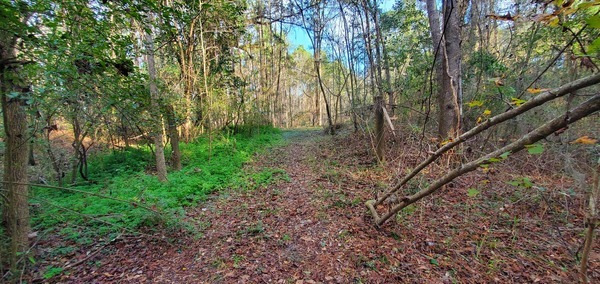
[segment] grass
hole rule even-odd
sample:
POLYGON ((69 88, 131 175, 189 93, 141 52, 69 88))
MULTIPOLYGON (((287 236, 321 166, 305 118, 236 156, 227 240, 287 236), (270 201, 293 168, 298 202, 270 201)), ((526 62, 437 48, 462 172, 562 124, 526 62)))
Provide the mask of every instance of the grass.
POLYGON ((288 177, 283 170, 268 168, 248 173, 243 170, 244 164, 251 162, 255 154, 283 142, 280 130, 268 127, 263 127, 251 134, 246 131, 235 135, 228 131, 213 136, 211 141, 206 137, 202 137, 191 143, 181 145, 183 169, 177 172, 169 172, 167 183, 160 183, 155 176, 147 173, 154 171, 155 165, 151 150, 146 147, 134 148, 98 154, 89 158, 90 184, 75 187, 74 189, 114 198, 109 199, 87 194, 62 190, 35 187, 32 191, 32 202, 42 204, 42 208, 32 216, 35 230, 52 232, 74 240, 85 236, 87 240, 94 235, 110 235, 123 230, 135 231, 141 228, 172 227, 179 228, 182 224, 181 219, 185 213, 185 207, 192 206, 205 199, 208 194, 227 188, 253 189, 288 177), (141 207, 151 208, 158 213, 141 207))

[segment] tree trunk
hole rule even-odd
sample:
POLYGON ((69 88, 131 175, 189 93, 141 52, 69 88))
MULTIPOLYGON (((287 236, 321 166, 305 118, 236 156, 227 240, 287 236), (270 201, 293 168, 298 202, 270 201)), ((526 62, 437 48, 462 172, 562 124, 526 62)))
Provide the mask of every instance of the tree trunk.
POLYGON ((166 108, 166 115, 168 126, 168 133, 172 150, 171 157, 171 162, 173 170, 178 171, 182 169, 181 160, 181 154, 179 144, 180 140, 173 106, 169 104, 166 108))
MULTIPOLYGON (((30 91, 30 87, 25 85, 21 82, 19 72, 22 67, 19 63, 11 64, 0 66, 0 93, 4 125, 5 141, 4 168, 4 186, 7 202, 3 212, 4 225, 11 240, 10 249, 10 265, 12 270, 16 269, 17 253, 26 251, 28 247, 28 234, 30 229, 29 220, 28 195, 27 176, 28 149, 27 136, 27 115, 25 109, 26 101, 23 95, 30 91)), ((15 59, 17 55, 14 45, 6 44, 8 40, 2 39, 0 43, 0 62, 8 62, 15 59)))
POLYGON ((385 160, 384 153, 385 144, 384 127, 384 115, 383 110, 385 106, 385 102, 383 96, 378 96, 374 98, 375 120, 375 141, 376 155, 379 163, 383 164, 385 160))
POLYGON ((155 146, 155 157, 157 174, 159 181, 163 182, 167 181, 167 171, 164 150, 162 130, 162 121, 160 109, 160 98, 156 83, 156 74, 154 58, 154 52, 153 37, 150 33, 146 33, 146 62, 147 60, 149 78, 151 103, 151 110, 155 119, 155 123, 152 132, 152 134, 155 146))
POLYGON ((443 73, 442 94, 439 98, 440 114, 438 136, 442 139, 458 137, 460 130, 462 89, 461 84, 461 49, 460 45, 461 39, 460 14, 460 10, 459 6, 462 5, 462 1, 450 1, 446 0, 444 3, 444 18, 446 25, 443 35, 444 39, 443 73))

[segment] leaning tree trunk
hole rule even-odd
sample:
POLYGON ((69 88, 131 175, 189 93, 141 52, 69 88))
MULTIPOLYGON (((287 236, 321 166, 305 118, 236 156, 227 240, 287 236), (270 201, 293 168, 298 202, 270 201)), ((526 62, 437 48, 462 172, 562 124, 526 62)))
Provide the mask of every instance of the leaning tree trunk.
POLYGON ((6 192, 6 202, 3 212, 4 224, 11 240, 10 251, 10 264, 12 269, 16 269, 17 256, 18 252, 26 251, 28 247, 28 234, 30 229, 28 203, 27 169, 28 158, 27 115, 25 109, 26 101, 24 95, 31 89, 21 82, 19 72, 22 67, 20 63, 9 63, 17 57, 14 46, 5 45, 4 39, 2 39, 0 50, 0 91, 5 138, 4 173, 3 179, 6 192))

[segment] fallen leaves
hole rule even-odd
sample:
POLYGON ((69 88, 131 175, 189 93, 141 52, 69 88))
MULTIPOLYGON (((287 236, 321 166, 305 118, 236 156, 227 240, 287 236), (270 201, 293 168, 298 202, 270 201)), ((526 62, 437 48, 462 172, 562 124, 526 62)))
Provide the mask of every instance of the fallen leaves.
MULTIPOLYGON (((251 191, 226 191, 212 196, 198 207, 185 209, 191 224, 209 224, 197 227, 195 233, 202 236, 191 236, 181 232, 171 232, 159 240, 146 237, 134 240, 123 238, 111 245, 109 250, 61 276, 58 282, 69 283, 119 283, 159 282, 164 283, 351 283, 359 281, 366 283, 446 283, 463 282, 496 283, 570 282, 577 277, 575 260, 568 250, 563 248, 563 241, 573 249, 580 245, 579 228, 561 229, 561 239, 552 228, 561 227, 563 195, 555 194, 540 198, 539 191, 530 189, 528 179, 507 176, 513 169, 522 167, 522 161, 530 155, 506 153, 497 158, 507 161, 487 168, 456 180, 456 187, 425 199, 411 210, 401 211, 395 220, 376 230, 363 206, 364 200, 371 199, 375 190, 386 189, 384 183, 392 183, 391 169, 400 164, 404 167, 414 166, 419 154, 409 140, 388 150, 390 160, 399 162, 382 169, 373 165, 366 140, 359 135, 326 139, 309 133, 299 136, 283 149, 266 153, 250 167, 271 167, 275 165, 288 173, 291 180, 251 191), (511 180, 518 180, 518 188, 505 184, 511 180), (325 172, 337 178, 321 178, 325 172)), ((569 221, 581 225, 576 196, 569 196, 569 221)), ((413 185, 416 189, 444 171, 442 167, 434 167, 424 172, 420 182, 413 185)), ((600 266, 597 244, 591 262, 595 270, 600 266)), ((584 136, 574 140, 572 144, 586 144, 596 139, 584 136)), ((551 185, 554 181, 549 177, 535 178, 535 184, 545 180, 551 185)), ((531 145, 530 149, 539 150, 539 146, 531 145)), ((388 205, 381 205, 384 212, 388 205)), ((595 273, 592 280, 599 280, 595 273)))
POLYGON ((598 140, 590 137, 588 136, 582 136, 573 141, 569 142, 571 144, 580 144, 591 145, 596 144, 598 140))

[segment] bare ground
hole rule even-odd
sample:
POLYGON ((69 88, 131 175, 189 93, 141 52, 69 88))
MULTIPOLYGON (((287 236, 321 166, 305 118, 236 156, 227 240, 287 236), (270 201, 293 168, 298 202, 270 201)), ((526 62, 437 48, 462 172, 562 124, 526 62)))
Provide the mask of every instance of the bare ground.
MULTIPOLYGON (((440 192, 406 209, 379 229, 375 228, 363 203, 385 188, 395 175, 399 164, 404 168, 411 168, 419 159, 410 147, 411 141, 398 141, 389 152, 389 164, 382 168, 374 165, 366 141, 358 135, 327 137, 315 131, 286 132, 289 145, 273 149, 257 157, 248 169, 267 167, 284 169, 288 176, 267 187, 250 191, 230 190, 219 192, 194 208, 188 208, 188 222, 196 228, 196 233, 175 232, 148 236, 122 236, 90 257, 84 251, 67 262, 85 260, 49 281, 67 283, 402 283, 572 283, 577 281, 578 263, 574 255, 582 245, 583 215, 582 198, 568 198, 553 192, 520 191, 507 185, 512 176, 510 165, 493 171, 477 172, 460 179, 440 192), (478 194, 468 193, 468 188, 478 188, 478 194)), ((536 185, 559 188, 569 187, 549 173, 534 172, 536 185)), ((589 276, 600 284, 600 250, 597 244, 592 253, 589 276)), ((433 169, 409 185, 408 191, 413 191, 440 175, 433 169)))

